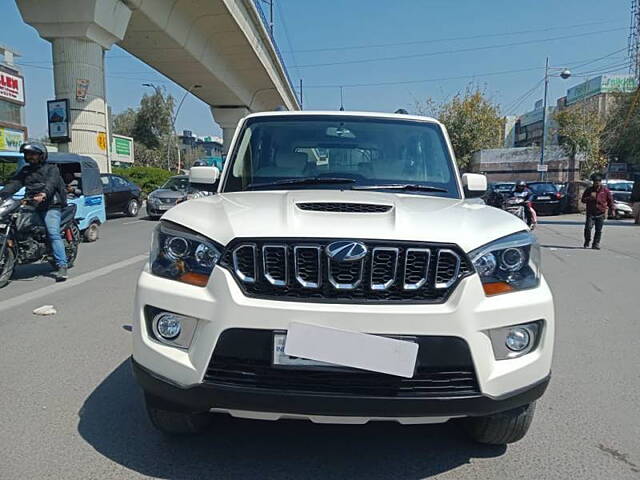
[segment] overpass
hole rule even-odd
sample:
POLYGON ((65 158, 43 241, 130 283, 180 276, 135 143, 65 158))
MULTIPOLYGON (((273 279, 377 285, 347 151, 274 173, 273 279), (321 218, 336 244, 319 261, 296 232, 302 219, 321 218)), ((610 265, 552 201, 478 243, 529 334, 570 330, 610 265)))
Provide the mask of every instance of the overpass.
POLYGON ((224 149, 227 149, 238 120, 250 112, 270 110, 282 105, 290 110, 299 109, 299 102, 257 0, 46 0, 15 0, 24 21, 35 28, 41 37, 51 42, 52 46, 56 99, 70 99, 70 142, 61 145, 61 150, 87 154, 96 159, 104 171, 109 169, 107 153, 101 140, 107 131, 104 65, 104 52, 116 44, 184 88, 209 105, 215 120, 223 130, 224 149), (76 87, 88 83, 85 100, 76 95, 76 87))

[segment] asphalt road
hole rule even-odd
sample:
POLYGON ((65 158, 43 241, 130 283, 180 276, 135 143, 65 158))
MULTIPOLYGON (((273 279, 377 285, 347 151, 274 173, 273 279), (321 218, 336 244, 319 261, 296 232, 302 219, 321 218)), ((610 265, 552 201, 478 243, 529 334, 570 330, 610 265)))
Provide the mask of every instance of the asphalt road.
POLYGON ((552 385, 540 402, 531 431, 524 440, 505 449, 471 444, 455 425, 405 426, 383 423, 355 426, 316 425, 305 422, 256 422, 222 417, 213 431, 199 438, 168 440, 153 430, 143 411, 141 394, 131 375, 127 359, 130 354, 129 328, 136 276, 142 267, 154 222, 124 218, 109 221, 102 229, 102 238, 96 244, 83 244, 70 281, 56 286, 52 278, 33 276, 46 270, 35 267, 21 269, 18 279, 0 292, 0 479, 88 479, 163 478, 172 479, 221 478, 450 479, 640 479, 640 316, 640 229, 627 222, 610 222, 605 228, 602 251, 581 250, 581 217, 544 217, 537 232, 544 247, 544 270, 555 294, 559 322, 552 385), (52 303, 58 311, 54 317, 33 316, 33 308, 52 303))

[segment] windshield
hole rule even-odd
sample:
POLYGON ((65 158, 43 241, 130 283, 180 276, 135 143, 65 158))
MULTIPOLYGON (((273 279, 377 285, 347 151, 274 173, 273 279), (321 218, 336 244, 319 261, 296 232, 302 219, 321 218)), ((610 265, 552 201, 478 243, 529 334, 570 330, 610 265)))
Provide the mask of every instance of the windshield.
POLYGON ((544 193, 558 193, 557 189, 555 185, 551 183, 540 183, 536 184, 529 184, 528 186, 533 192, 537 194, 544 193))
POLYGON ((606 186, 612 191, 616 191, 631 192, 633 188, 633 182, 618 182, 614 183, 610 183, 606 186))
POLYGON ((406 193, 460 198, 455 172, 441 128, 433 123, 338 116, 303 116, 250 118, 241 132, 222 191, 229 192, 252 190, 312 189, 356 189, 367 186, 375 190, 396 190, 410 183, 410 188, 401 190, 406 193))
POLYGON ((172 177, 164 183, 161 188, 166 189, 171 189, 186 190, 189 185, 188 177, 172 177))

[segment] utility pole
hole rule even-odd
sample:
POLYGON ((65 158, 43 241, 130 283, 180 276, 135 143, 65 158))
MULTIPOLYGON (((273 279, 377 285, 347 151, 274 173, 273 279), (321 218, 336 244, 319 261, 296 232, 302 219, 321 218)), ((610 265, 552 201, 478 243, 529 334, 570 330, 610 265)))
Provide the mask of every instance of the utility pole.
POLYGON ((548 92, 549 74, 549 59, 547 56, 546 61, 544 83, 544 90, 542 118, 542 137, 541 141, 540 170, 540 181, 544 181, 544 171, 542 171, 544 164, 545 145, 546 135, 546 121, 547 99, 548 92))
POLYGON ((640 84, 640 7, 639 0, 632 0, 631 11, 631 21, 628 45, 628 53, 630 61, 630 65, 629 69, 630 73, 634 75, 637 83, 640 84))

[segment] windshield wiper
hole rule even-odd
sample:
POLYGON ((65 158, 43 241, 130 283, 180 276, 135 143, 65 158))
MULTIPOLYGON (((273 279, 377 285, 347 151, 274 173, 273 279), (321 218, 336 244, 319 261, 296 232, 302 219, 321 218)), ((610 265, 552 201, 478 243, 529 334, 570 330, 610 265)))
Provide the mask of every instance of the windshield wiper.
POLYGON ((247 189, 275 186, 288 185, 309 185, 332 184, 355 183, 355 180, 351 178, 331 177, 304 177, 300 178, 293 178, 264 183, 252 183, 246 186, 247 189))
POLYGON ((381 184, 379 185, 361 185, 353 186, 351 190, 371 190, 386 189, 393 190, 416 191, 435 192, 439 192, 448 193, 448 190, 444 188, 424 185, 418 184, 381 184))

